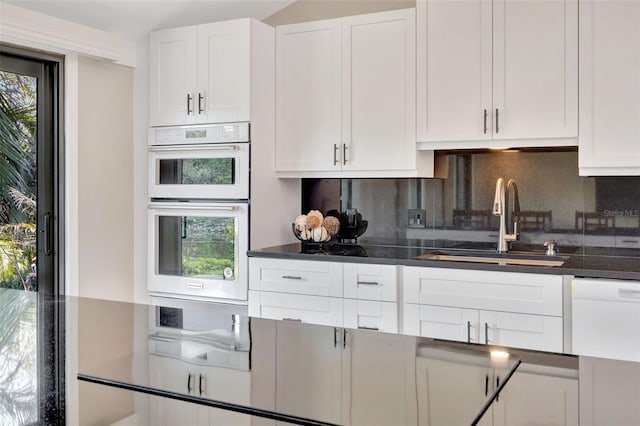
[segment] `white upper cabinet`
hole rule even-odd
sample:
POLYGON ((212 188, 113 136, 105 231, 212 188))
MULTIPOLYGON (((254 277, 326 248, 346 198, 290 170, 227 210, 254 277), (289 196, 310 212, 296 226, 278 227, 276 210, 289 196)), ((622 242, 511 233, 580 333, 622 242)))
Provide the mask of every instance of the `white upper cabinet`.
POLYGON ((418 127, 417 132, 418 142, 488 141, 492 138, 492 122, 490 118, 492 101, 492 5, 490 1, 436 1, 418 0, 417 5, 417 45, 418 49, 417 62, 418 71, 417 88, 418 127))
POLYGON ((152 32, 150 36, 150 126, 246 121, 250 121, 250 78, 252 25, 264 25, 248 19, 235 20, 152 32))
POLYGON ((640 1, 600 1, 584 0, 580 6, 580 118, 579 163, 580 175, 640 175, 640 1))
POLYGON ((150 126, 196 123, 196 116, 194 112, 194 95, 196 83, 196 48, 197 30, 193 27, 185 27, 154 32, 150 33, 150 90, 149 94, 150 102, 150 126))
POLYGON ((343 170, 402 170, 415 169, 415 8, 396 11, 348 17, 342 20, 342 165, 343 170))
POLYGON ((299 171, 306 170, 323 171, 340 170, 338 159, 341 147, 341 34, 340 19, 282 26, 276 29, 276 85, 277 89, 276 104, 276 125, 277 129, 276 160, 277 171, 299 171))
POLYGON ((276 168, 281 177, 400 177, 433 176, 433 152, 416 153, 415 134, 415 9, 402 9, 393 11, 353 16, 337 19, 281 26, 276 29, 276 168))
POLYGON ((578 132, 578 57, 577 0, 532 1, 528 0, 470 0, 435 1, 417 0, 418 24, 417 125, 419 146, 428 149, 490 148, 494 147, 575 145, 578 132))

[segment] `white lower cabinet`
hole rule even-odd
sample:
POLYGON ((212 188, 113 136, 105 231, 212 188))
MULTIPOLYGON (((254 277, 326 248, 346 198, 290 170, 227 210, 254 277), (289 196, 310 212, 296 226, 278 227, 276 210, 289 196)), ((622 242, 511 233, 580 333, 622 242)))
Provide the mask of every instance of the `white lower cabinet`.
MULTIPOLYGON (((493 406, 493 413, 494 425, 517 426, 539 425, 552 426, 573 426, 579 424, 579 384, 577 374, 573 377, 566 377, 549 374, 540 374, 521 371, 516 371, 493 406)), ((519 370, 525 370, 527 366, 521 366, 519 370)))
POLYGON ((397 267, 393 265, 385 265, 258 258, 249 258, 249 315, 256 317, 341 327, 357 328, 394 333, 398 332, 398 306, 397 267))
MULTIPOLYGON (((495 391, 506 375, 506 371, 491 366, 486 356, 477 356, 463 355, 455 358, 450 352, 428 351, 419 350, 416 362, 416 383, 419 416, 418 421, 419 426, 445 426, 471 423, 485 402, 495 391)), ((484 426, 519 426, 532 425, 567 426, 578 425, 578 382, 577 371, 566 369, 541 367, 522 364, 512 377, 489 409, 483 416, 478 424, 484 426)))
POLYGON ((584 279, 574 279, 572 285, 572 349, 574 354, 627 361, 640 362, 640 281, 584 279))
POLYGON ((338 424, 367 426, 416 423, 415 370, 415 341, 399 336, 338 328, 304 325, 288 322, 277 322, 276 327, 276 411, 338 424), (393 363, 394 369, 384 368, 393 363))
MULTIPOLYGON (((160 389, 248 406, 250 406, 250 372, 219 367, 212 367, 195 365, 177 359, 153 355, 149 355, 150 385, 160 389)), ((250 424, 250 416, 235 412, 196 405, 168 398, 153 398, 150 403, 150 424, 171 426, 181 424, 211 426, 215 425, 244 426, 250 424)))
POLYGON ((563 295, 563 276, 464 270, 455 270, 439 268, 403 267, 403 280, 404 303, 403 308, 403 333, 413 335, 474 343, 500 345, 556 352, 562 352, 564 346, 563 295))

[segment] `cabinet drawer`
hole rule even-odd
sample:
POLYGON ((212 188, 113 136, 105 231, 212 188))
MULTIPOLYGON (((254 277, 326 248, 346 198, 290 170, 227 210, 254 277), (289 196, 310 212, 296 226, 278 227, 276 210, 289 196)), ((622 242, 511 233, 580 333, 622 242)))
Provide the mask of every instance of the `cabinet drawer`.
POLYGON ((342 297, 343 293, 342 284, 342 264, 335 262, 303 261, 298 261, 274 259, 260 259, 252 258, 250 262, 249 286, 251 290, 323 296, 342 297))
POLYGON ((557 316, 562 316, 563 308, 563 276, 557 275, 466 270, 456 270, 441 268, 405 267, 403 273, 403 290, 405 303, 412 303, 478 309, 557 316))
POLYGON ((398 298, 397 281, 397 267, 393 265, 381 265, 348 263, 343 264, 344 294, 344 298, 397 302, 398 298))
POLYGON ((356 329, 372 329, 378 331, 393 333, 398 333, 398 312, 397 303, 348 299, 344 299, 344 327, 356 329))
POLYGON ((277 320, 288 320, 313 324, 337 326, 343 326, 343 300, 338 298, 315 296, 277 293, 273 292, 253 291, 249 291, 249 314, 252 316, 277 320))

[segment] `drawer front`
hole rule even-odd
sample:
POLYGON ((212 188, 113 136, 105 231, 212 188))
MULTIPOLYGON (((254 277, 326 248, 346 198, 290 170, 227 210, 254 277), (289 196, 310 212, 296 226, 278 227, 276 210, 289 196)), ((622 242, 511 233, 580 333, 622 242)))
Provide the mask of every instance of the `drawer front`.
POLYGON ((271 259, 263 259, 251 258, 250 263, 250 289, 273 292, 323 296, 338 297, 343 297, 342 272, 342 264, 334 262, 306 261, 271 259))
POLYGON ((278 293, 273 292, 249 291, 249 315, 257 317, 278 320, 287 320, 306 323, 324 325, 337 326, 341 327, 343 324, 343 300, 338 298, 278 293))
POLYGON ((344 299, 344 327, 356 329, 364 329, 394 333, 398 333, 398 303, 349 299, 344 299))
POLYGON ((397 302, 398 298, 397 275, 397 267, 394 265, 381 265, 348 263, 343 264, 344 294, 344 298, 397 302))
POLYGON ((562 316, 563 308, 563 276, 554 275, 450 269, 438 268, 405 267, 403 271, 403 290, 405 303, 412 303, 478 309, 556 316, 562 316))

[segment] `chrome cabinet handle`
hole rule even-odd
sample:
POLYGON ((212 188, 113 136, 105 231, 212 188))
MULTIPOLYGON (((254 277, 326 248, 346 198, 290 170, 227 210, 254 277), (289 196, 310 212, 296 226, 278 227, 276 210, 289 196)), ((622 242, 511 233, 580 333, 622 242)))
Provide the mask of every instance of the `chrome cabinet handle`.
POLYGON ((488 323, 485 323, 485 344, 488 344, 489 342, 488 335, 489 327, 488 323))
POLYGON ((199 374, 199 394, 202 395, 203 393, 203 375, 201 374, 199 374))
POLYGON ((486 374, 485 377, 485 396, 488 396, 488 392, 489 380, 488 374, 486 374))
POLYGON ((365 285, 374 286, 378 286, 379 284, 378 282, 370 281, 357 281, 357 285, 365 285))
POLYGON ((281 320, 285 321, 298 322, 302 322, 302 320, 298 318, 284 318, 281 320))
POLYGON ((343 144, 343 151, 342 155, 343 165, 346 165, 347 163, 346 152, 347 148, 347 144, 343 144))
POLYGON ((202 94, 200 93, 198 93, 198 114, 202 114, 204 111, 204 109, 202 107, 202 102, 204 98, 202 94))
POLYGON ((188 393, 191 393, 192 387, 191 385, 192 375, 191 373, 188 373, 188 384, 187 382, 188 393))
POLYGON ((499 133, 499 110, 500 109, 496 108, 496 133, 499 133))
POLYGON ((333 164, 334 166, 338 165, 337 154, 338 149, 338 145, 336 144, 334 144, 333 159, 333 164))
MULTIPOLYGON (((500 385, 500 378, 501 377, 497 376, 496 381, 496 389, 499 389, 500 385)), ((499 391, 496 395, 496 402, 499 402, 499 391)))
POLYGON ((282 278, 285 279, 298 280, 302 280, 302 278, 301 276, 297 276, 283 275, 282 278))
POLYGON ((334 338, 334 348, 337 347, 337 338, 338 328, 336 327, 334 327, 333 340, 334 338))
POLYGON ((348 331, 345 329, 343 329, 343 349, 346 348, 347 340, 347 335, 348 331))
POLYGON ((486 134, 488 130, 487 125, 488 112, 487 109, 484 109, 484 114, 483 122, 484 130, 484 134, 486 134))
POLYGON ((379 331, 379 328, 377 327, 358 326, 358 329, 367 330, 375 331, 379 331))
POLYGON ((193 98, 192 97, 190 94, 187 94, 187 115, 189 115, 193 112, 191 108, 191 102, 193 98))
POLYGON ((471 343, 470 331, 471 329, 471 322, 469 321, 467 321, 467 342, 470 343, 471 343))

